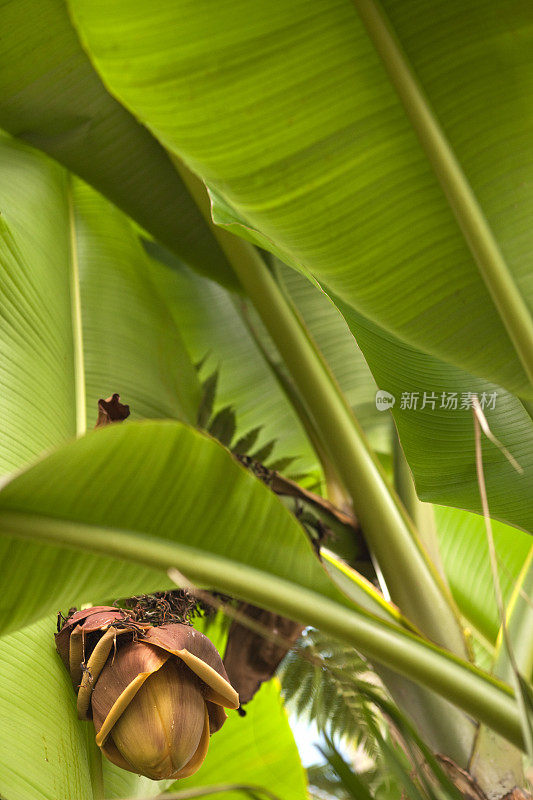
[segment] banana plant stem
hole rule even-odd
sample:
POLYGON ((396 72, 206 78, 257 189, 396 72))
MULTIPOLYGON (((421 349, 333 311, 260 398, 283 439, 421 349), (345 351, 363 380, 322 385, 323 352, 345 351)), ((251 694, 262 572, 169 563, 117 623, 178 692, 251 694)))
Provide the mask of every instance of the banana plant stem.
POLYGON ((329 371, 285 300, 269 270, 252 248, 237 240, 231 243, 236 250, 232 263, 246 291, 260 314, 303 398, 335 465, 353 500, 354 506, 370 545, 381 567, 392 598, 422 630, 437 641, 463 654, 462 636, 440 580, 425 556, 406 515, 383 473, 381 467, 368 448, 363 434, 332 380, 329 371), (235 256, 243 251, 247 261, 239 261, 235 256))
POLYGON ((209 200, 204 184, 174 157, 174 163, 195 201, 207 220, 248 296, 273 340, 283 360, 337 471, 353 500, 354 510, 360 520, 370 547, 378 561, 392 598, 407 616, 431 639, 461 656, 467 655, 464 639, 449 592, 427 556, 403 507, 370 449, 360 428, 322 357, 280 289, 273 276, 255 248, 212 223, 209 200))

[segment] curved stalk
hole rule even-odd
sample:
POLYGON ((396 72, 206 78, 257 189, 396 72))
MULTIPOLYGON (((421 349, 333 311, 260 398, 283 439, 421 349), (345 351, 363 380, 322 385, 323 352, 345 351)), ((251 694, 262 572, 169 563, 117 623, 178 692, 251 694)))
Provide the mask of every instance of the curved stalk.
POLYGON ((91 526, 69 521, 15 512, 2 512, 0 516, 0 531, 10 535, 106 555, 166 571, 174 566, 196 585, 208 585, 303 623, 315 626, 352 645, 373 660, 430 689, 489 726, 518 746, 523 744, 519 715, 512 689, 470 664, 417 636, 356 607, 348 608, 313 591, 299 587, 290 582, 248 566, 180 544, 128 531, 91 526))
POLYGON ((343 482, 352 497, 355 511, 362 524, 367 540, 379 563, 392 598, 409 618, 430 638, 461 656, 466 656, 465 643, 450 594, 426 554, 401 503, 390 486, 381 466, 367 445, 364 435, 346 402, 328 367, 297 316, 255 248, 212 223, 209 200, 204 184, 174 157, 175 165, 201 211, 212 226, 213 232, 280 353, 343 482))
POLYGON ((368 447, 364 435, 318 352, 280 291, 270 272, 251 246, 232 237, 231 246, 234 252, 231 261, 246 291, 263 320, 293 378, 328 449, 333 462, 353 499, 354 509, 360 520, 367 539, 381 567, 392 598, 413 621, 430 637, 457 653, 465 654, 464 641, 448 592, 420 544, 402 505, 389 485, 381 466, 368 447))

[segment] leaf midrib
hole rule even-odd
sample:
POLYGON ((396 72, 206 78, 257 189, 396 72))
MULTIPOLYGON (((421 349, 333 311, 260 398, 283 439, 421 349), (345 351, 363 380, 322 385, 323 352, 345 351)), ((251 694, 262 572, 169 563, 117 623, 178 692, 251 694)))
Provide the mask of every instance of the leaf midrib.
POLYGON ((81 299, 76 222, 73 193, 72 179, 70 175, 67 179, 67 191, 69 238, 69 248, 70 262, 69 266, 73 354, 76 432, 76 436, 82 436, 86 431, 86 394, 81 299))
POLYGON ((526 374, 533 386, 533 318, 518 288, 480 204, 438 120, 415 75, 384 12, 374 0, 353 0, 356 9, 383 64, 445 195, 479 270, 526 374))

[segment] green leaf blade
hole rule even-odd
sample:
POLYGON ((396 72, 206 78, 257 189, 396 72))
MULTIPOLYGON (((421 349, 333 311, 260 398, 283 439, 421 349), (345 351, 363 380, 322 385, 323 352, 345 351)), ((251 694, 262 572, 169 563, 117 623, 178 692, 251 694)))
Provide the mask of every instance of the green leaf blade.
POLYGON ((5 475, 96 424, 99 399, 117 392, 131 408, 133 417, 170 417, 194 421, 200 397, 199 381, 166 299, 168 270, 148 259, 130 220, 102 197, 41 154, 2 133, 0 137, 0 290, 3 300, 1 359, 2 377, 0 412, 3 422, 3 437, 0 447, 0 471, 5 475))
POLYGON ((75 434, 74 352, 71 315, 69 218, 66 197, 66 183, 63 171, 51 162, 35 159, 27 148, 3 136, 0 140, 0 258, 2 265, 1 277, 4 312, 2 319, 3 388, 0 394, 0 413, 3 420, 4 439, 0 457, 0 469, 5 474, 75 434))
POLYGON ((488 402, 484 411, 490 428, 512 453, 524 471, 520 475, 497 448, 485 439, 483 443, 484 470, 491 514, 498 519, 529 531, 533 530, 533 507, 530 488, 533 474, 533 426, 531 418, 518 398, 498 385, 487 382, 406 344, 364 317, 336 298, 339 307, 364 353, 377 384, 395 397, 395 403, 391 409, 405 454, 414 476, 418 495, 423 500, 482 512, 475 466, 473 417, 467 398, 476 392, 480 400, 494 397, 493 409, 488 402), (446 407, 449 397, 455 397, 455 407, 446 407))
MULTIPOLYGON (((161 3, 156 14, 141 3, 116 5, 104 24, 99 3, 71 0, 73 20, 96 67, 117 97, 219 194, 251 228, 270 238, 289 263, 300 263, 350 305, 410 345, 529 398, 532 390, 452 210, 353 5, 325 0, 316 6, 278 2, 268 7, 220 3, 209 17, 187 3, 161 3), (256 100, 257 86, 268 87, 260 105, 256 100), (183 48, 175 30, 188 42, 183 48)), ((518 169, 528 171, 530 142, 519 136, 520 151, 512 155, 507 145, 508 119, 522 132, 524 103, 530 95, 533 75, 523 68, 524 48, 515 52, 507 25, 527 42, 528 18, 518 7, 504 23, 487 0, 466 9, 463 3, 438 3, 437 15, 443 19, 438 31, 433 24, 435 7, 427 1, 418 4, 415 16, 401 4, 391 4, 398 33, 407 42, 428 95, 462 158, 467 139, 471 157, 464 169, 500 242, 513 241, 507 256, 510 272, 526 305, 532 306, 533 283, 525 265, 531 242, 526 223, 530 201, 521 190, 517 215, 509 210, 515 206, 518 169), (488 146, 480 163, 472 154, 471 126, 488 146), (440 51, 442 71, 434 70, 427 56, 433 40, 440 51), (509 101, 500 79, 500 60, 508 82, 520 71, 509 101), (488 165, 499 161, 497 186, 491 183, 488 165), (456 59, 463 69, 453 69, 453 92, 446 67, 456 59), (461 49, 457 60, 453 38, 460 31, 461 49), (495 118, 491 110, 500 99, 504 110, 495 118), (479 85, 479 104, 469 101, 479 85), (479 23, 480 16, 489 18, 488 30, 479 23), (423 43, 412 33, 424 28, 423 43), (505 202, 508 213, 498 214, 505 202)))
MULTIPOLYGON (((3 509, 65 520, 78 520, 85 525, 135 531, 160 540, 185 542, 189 548, 196 548, 283 576, 296 575, 309 589, 319 587, 332 597, 341 598, 317 560, 312 547, 299 525, 286 511, 280 501, 213 440, 177 422, 127 423, 92 432, 85 437, 60 449, 4 486, 1 503, 3 509), (256 530, 269 531, 268 535, 258 537, 256 530)), ((4 596, 4 623, 20 625, 23 613, 35 617, 43 601, 42 614, 62 603, 91 602, 94 593, 133 594, 146 581, 153 590, 155 574, 145 567, 130 568, 131 591, 121 579, 122 570, 112 561, 106 564, 100 556, 87 555, 84 570, 81 553, 71 562, 72 555, 61 550, 44 548, 43 559, 38 559, 39 545, 12 541, 3 537, 5 567, 9 576, 10 598, 4 596), (53 576, 59 593, 51 597, 46 588, 45 564, 49 580, 53 576), (79 583, 70 602, 68 592, 73 590, 74 576, 79 583), (59 575, 67 578, 65 587, 60 588, 59 575), (67 576, 74 567, 73 579, 67 576)), ((169 580, 159 572, 159 580, 169 585, 169 580)))
POLYGON ((55 651, 53 636, 55 628, 55 617, 50 615, 31 625, 0 639, 1 658, 0 663, 0 794, 8 800, 26 800, 30 797, 42 800, 57 800, 70 797, 79 800, 94 800, 88 768, 84 727, 77 719, 71 683, 55 651))
POLYGON ((159 142, 107 92, 82 49, 70 22, 66 5, 62 0, 24 0, 16 4, 2 3, 0 7, 0 27, 3 31, 4 57, 0 66, 0 127, 47 153, 103 193, 147 230, 197 269, 214 275, 224 283, 235 288, 237 283, 225 258, 159 142))

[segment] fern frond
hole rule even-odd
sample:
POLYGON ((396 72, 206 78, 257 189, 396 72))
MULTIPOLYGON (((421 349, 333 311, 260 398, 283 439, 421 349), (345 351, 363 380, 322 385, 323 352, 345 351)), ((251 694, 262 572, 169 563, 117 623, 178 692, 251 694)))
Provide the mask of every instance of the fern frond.
MULTIPOLYGON (((197 414, 197 426, 208 432, 236 455, 249 456, 271 470, 284 471, 297 458, 289 456, 272 460, 272 455, 277 443, 276 439, 270 440, 262 445, 252 453, 263 426, 259 425, 243 435, 238 429, 237 418, 235 411, 232 406, 224 406, 214 413, 217 402, 217 395, 219 379, 219 369, 218 368, 201 381, 202 394, 197 414)), ((195 366, 199 373, 207 358, 207 355, 195 366)))
POLYGON ((374 676, 370 674, 368 666, 358 653, 351 647, 337 641, 315 629, 309 629, 302 635, 298 647, 289 653, 283 663, 281 673, 282 688, 286 703, 295 708, 297 714, 315 722, 319 731, 329 737, 341 738, 355 745, 363 744, 371 756, 377 749, 370 734, 368 720, 376 714, 375 706, 365 693, 358 691, 360 681, 373 680, 376 691, 374 676))

